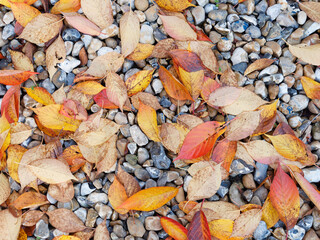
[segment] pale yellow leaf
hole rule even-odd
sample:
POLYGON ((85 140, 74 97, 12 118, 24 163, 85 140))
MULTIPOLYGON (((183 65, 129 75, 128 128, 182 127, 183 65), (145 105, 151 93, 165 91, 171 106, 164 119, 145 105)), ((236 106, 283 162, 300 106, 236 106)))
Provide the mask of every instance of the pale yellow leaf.
POLYGON ((6 209, 1 211, 0 212, 0 220, 1 218, 0 225, 1 239, 4 240, 17 240, 18 238, 20 228, 21 224, 21 216, 17 218, 12 215, 8 209, 6 209))
POLYGON ((95 1, 89 0, 81 0, 81 7, 86 17, 102 29, 104 29, 111 25, 113 21, 112 5, 110 0, 93 0, 95 1))
POLYGON ((5 202, 8 198, 10 194, 11 191, 9 181, 7 177, 2 173, 0 173, 0 205, 5 202))
POLYGON ((123 56, 125 57, 132 53, 138 45, 140 37, 140 22, 138 17, 134 12, 130 11, 129 11, 122 16, 120 20, 120 33, 122 52, 123 56))
POLYGON ((12 123, 10 133, 11 131, 11 144, 20 144, 30 137, 31 136, 33 131, 32 130, 30 126, 23 123, 17 122, 19 123, 12 123))
POLYGON ((288 44, 289 46, 289 51, 295 56, 301 60, 307 63, 318 66, 319 64, 320 66, 320 60, 318 56, 319 56, 320 52, 320 44, 311 45, 309 46, 305 44, 301 44, 295 45, 288 44))
POLYGON ((50 78, 52 79, 58 68, 56 64, 61 63, 65 60, 66 56, 66 50, 64 42, 61 37, 62 36, 58 36, 58 38, 50 45, 46 51, 46 64, 49 74, 50 78))

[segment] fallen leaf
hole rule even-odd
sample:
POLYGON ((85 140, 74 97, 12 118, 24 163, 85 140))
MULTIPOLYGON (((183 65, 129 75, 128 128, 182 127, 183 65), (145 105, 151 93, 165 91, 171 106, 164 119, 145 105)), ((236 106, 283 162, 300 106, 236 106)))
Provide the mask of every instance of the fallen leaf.
POLYGON ((20 36, 19 37, 35 44, 39 44, 47 42, 57 35, 62 27, 63 23, 60 16, 48 13, 44 13, 44 14, 39 15, 31 20, 23 30, 20 36))
POLYGON ((116 175, 118 179, 124 187, 126 191, 128 197, 130 197, 141 190, 140 186, 136 178, 124 171, 121 166, 118 166, 118 171, 116 175))
MULTIPOLYGON (((21 70, 25 71, 34 72, 34 68, 32 63, 30 59, 26 55, 21 52, 10 50, 8 50, 11 56, 12 63, 13 63, 16 70, 21 70)), ((36 74, 29 77, 34 80, 37 80, 36 74)))
POLYGON ((14 86, 10 88, 3 97, 2 99, 1 108, 1 115, 5 117, 9 123, 19 122, 18 121, 19 117, 20 99, 20 87, 18 86, 14 86))
POLYGON ((159 73, 159 77, 165 89, 169 96, 177 100, 189 100, 193 101, 193 99, 189 93, 186 87, 179 82, 179 80, 174 77, 167 69, 162 66, 160 66, 159 73))
POLYGON ((169 54, 173 61, 176 71, 179 72, 179 67, 188 72, 197 72, 201 70, 206 70, 206 68, 197 54, 191 51, 179 49, 175 49, 170 51, 169 54))
POLYGON ((294 227, 299 217, 300 205, 300 201, 299 192, 294 182, 282 169, 282 168, 279 162, 276 174, 274 178, 270 187, 270 194, 269 194, 271 202, 273 206, 277 211, 279 215, 280 220, 284 222, 288 230, 294 227))
POLYGON ((21 195, 13 202, 10 205, 10 207, 14 207, 15 209, 20 210, 27 208, 32 208, 36 207, 49 203, 46 196, 40 193, 34 192, 26 192, 21 195))
POLYGON ((211 43, 212 43, 212 41, 204 32, 201 28, 194 25, 189 22, 188 23, 196 33, 197 35, 197 40, 202 41, 207 41, 211 43))
POLYGON ((125 214, 129 211, 125 209, 118 209, 118 205, 119 206, 128 199, 125 188, 124 187, 117 178, 118 177, 115 177, 113 182, 110 187, 108 191, 108 198, 111 205, 115 211, 121 214, 125 214))
POLYGON ((94 36, 99 36, 101 33, 101 29, 95 24, 83 16, 77 13, 65 13, 64 11, 63 15, 68 23, 70 25, 82 33, 94 36))
POLYGON ((95 95, 99 93, 100 92, 106 88, 99 83, 95 81, 84 81, 86 82, 81 82, 75 85, 73 88, 74 89, 81 92, 85 94, 91 95, 95 95))
POLYGON ((73 100, 67 99, 69 100, 65 100, 61 106, 59 113, 60 114, 68 118, 77 120, 82 121, 86 121, 88 117, 88 114, 86 110, 81 104, 81 103, 75 100, 73 100))
POLYGON ((320 17, 319 13, 320 9, 320 5, 319 2, 299 2, 299 7, 306 13, 308 17, 314 21, 319 23, 320 21, 320 17))
POLYGON ((189 114, 182 114, 184 115, 179 115, 177 119, 177 123, 178 123, 184 126, 190 130, 199 125, 205 122, 200 118, 196 116, 189 114))
POLYGON ((72 12, 76 12, 80 9, 81 5, 80 4, 80 0, 59 0, 58 2, 54 4, 55 5, 51 8, 51 12, 52 14, 67 13, 72 12))
POLYGON ((170 218, 166 217, 161 217, 160 222, 163 229, 168 235, 172 237, 176 240, 187 240, 187 232, 188 232, 186 228, 178 222, 170 218))
POLYGON ((161 40, 156 44, 150 57, 161 58, 169 58, 169 52, 174 49, 175 49, 175 40, 171 38, 167 38, 162 40, 161 40))
POLYGON ((33 131, 32 130, 30 126, 23 123, 17 122, 19 123, 13 123, 11 124, 10 135, 10 143, 13 144, 21 144, 31 136, 33 131))
POLYGON ((193 177, 189 183, 188 188, 188 200, 194 201, 198 200, 212 197, 217 191, 220 187, 221 183, 221 175, 220 164, 217 164, 219 165, 213 166, 213 165, 203 168, 196 172, 196 173, 193 177))
POLYGON ((68 147, 63 151, 62 158, 69 164, 71 173, 72 172, 75 172, 85 164, 85 159, 81 153, 80 149, 78 145, 72 145, 68 147))
POLYGON ((177 12, 178 11, 182 11, 187 8, 196 5, 191 4, 188 0, 157 0, 155 1, 158 5, 158 6, 169 11, 177 12))
POLYGON ((105 89, 101 91, 101 92, 94 96, 94 98, 93 98, 97 105, 101 107, 101 108, 110 109, 115 109, 119 108, 118 106, 111 102, 108 98, 107 94, 106 89, 105 89))
MULTIPOLYGON (((220 107, 224 107, 232 104, 240 97, 241 93, 243 90, 244 89, 240 88, 226 86, 224 87, 217 87, 210 93, 206 93, 208 105, 209 103, 211 106, 220 107)), ((215 82, 211 83, 209 84, 211 85, 216 85, 215 82)), ((213 80, 212 78, 212 81, 215 81, 213 80)))
POLYGON ((56 104, 52 96, 45 88, 39 87, 34 87, 30 88, 23 88, 31 98, 44 105, 56 104))
POLYGON ((10 129, 8 129, 4 131, 0 134, 0 170, 3 170, 6 166, 6 154, 5 152, 8 147, 10 143, 10 129))
POLYGON ((0 226, 1 238, 7 240, 16 240, 18 237, 21 224, 21 216, 16 218, 10 213, 8 209, 6 209, 1 211, 0 212, 0 217, 1 221, 0 222, 0 226))
MULTIPOLYGON (((96 159, 103 159, 97 163, 97 174, 99 174, 102 172, 109 172, 110 170, 115 164, 117 160, 117 155, 118 151, 116 147, 117 136, 115 135, 114 135, 105 143, 101 145, 95 146, 94 149, 100 149, 95 151, 97 152, 96 156, 97 155, 96 159)), ((89 151, 87 155, 90 154, 89 151)))
POLYGON ((105 54, 97 57, 93 60, 89 68, 85 73, 94 76, 102 78, 106 77, 108 71, 112 71, 117 72, 122 66, 124 61, 124 57, 120 54, 116 52, 109 52, 105 54))
POLYGON ((143 60, 149 57, 152 53, 154 49, 154 45, 150 44, 144 44, 138 43, 137 47, 134 50, 131 54, 127 56, 127 59, 134 61, 138 61, 143 60))
POLYGON ((283 122, 282 122, 280 123, 279 123, 275 130, 273 132, 273 136, 287 134, 289 134, 293 136, 296 136, 294 131, 292 129, 287 123, 283 122))
POLYGON ((76 232, 84 230, 86 228, 83 223, 73 212, 69 210, 64 208, 59 208, 61 209, 57 209, 50 211, 48 211, 47 214, 49 217, 49 221, 52 226, 63 232, 68 233, 76 232))
POLYGON ((94 237, 94 239, 92 240, 110 240, 109 232, 106 225, 106 221, 104 220, 103 222, 99 224, 95 230, 94 237))
POLYGON ((179 209, 183 211, 184 213, 189 214, 192 209, 199 204, 197 203, 199 202, 191 201, 183 201, 179 203, 179 209))
POLYGON ((126 85, 119 75, 114 72, 108 72, 105 80, 106 90, 107 96, 110 101, 119 107, 122 112, 123 108, 123 107, 128 98, 126 85))
POLYGON ((0 205, 6 201, 10 195, 11 190, 10 187, 9 181, 7 177, 2 173, 0 173, 0 205))
POLYGON ((32 76, 33 75, 38 73, 34 72, 19 70, 1 70, 0 73, 0 83, 6 85, 19 85, 24 82, 32 76))
POLYGON ((151 82, 154 71, 155 70, 143 70, 136 73, 128 78, 125 83, 127 88, 127 92, 128 96, 131 96, 137 93, 145 90, 151 82))
POLYGON ((226 138, 219 142, 218 142, 214 149, 212 153, 212 160, 217 163, 222 163, 221 167, 222 166, 223 167, 229 172, 231 164, 235 156, 237 149, 237 142, 235 141, 230 141, 226 138))
POLYGON ((274 226, 279 220, 279 215, 277 211, 272 205, 271 200, 270 202, 270 198, 268 195, 267 199, 266 199, 262 209, 262 216, 261 220, 265 222, 267 226, 268 229, 274 226))
POLYGON ((62 63, 65 60, 66 56, 66 48, 64 42, 61 37, 60 34, 57 39, 47 48, 46 53, 46 64, 51 80, 58 69, 57 65, 58 63, 62 63))
POLYGON ((309 99, 320 99, 320 83, 308 77, 304 76, 303 75, 300 79, 304 90, 309 99))
POLYGON ((232 240, 234 238, 230 238, 231 235, 233 230, 234 221, 229 219, 217 219, 219 220, 214 220, 208 223, 210 231, 211 236, 215 237, 219 239, 228 239, 232 240))
POLYGON ((89 20, 96 24, 99 28, 104 29, 110 26, 113 22, 114 21, 113 16, 112 9, 112 5, 110 0, 97 0, 93 1, 89 0, 81 0, 81 7, 84 13, 89 20))
POLYGON ((28 167, 33 174, 35 175, 41 180, 47 183, 53 184, 57 184, 65 182, 72 179, 77 180, 72 174, 69 169, 67 165, 60 161, 56 159, 52 159, 48 158, 50 159, 41 159, 33 161, 28 164, 28 167))
POLYGON ((57 129, 61 130, 62 129, 66 131, 76 131, 80 124, 79 120, 69 118, 64 116, 59 113, 60 110, 62 105, 58 104, 52 104, 47 106, 39 108, 34 108, 33 110, 37 115, 39 119, 39 120, 45 127, 53 129, 57 129))
POLYGON ((196 212, 191 222, 188 227, 188 232, 187 234, 188 240, 196 240, 200 239, 205 240, 211 240, 211 238, 209 226, 205 215, 201 209, 200 210, 196 212))
POLYGON ((176 40, 186 41, 191 40, 195 40, 197 39, 197 35, 194 31, 188 24, 186 20, 179 18, 181 17, 174 16, 170 16, 160 15, 159 13, 159 16, 162 21, 165 30, 168 34, 168 35, 176 40))
POLYGON ((0 4, 4 5, 9 8, 11 8, 11 2, 18 3, 25 3, 29 5, 35 4, 34 3, 38 0, 11 0, 13 1, 5 0, 0 0, 0 4))
POLYGON ((139 110, 137 116, 137 121, 139 126, 142 130, 148 137, 151 140, 157 142, 161 142, 161 140, 159 136, 159 129, 157 123, 157 115, 155 110, 151 107, 140 102, 139 106, 139 110))
POLYGON ((81 239, 75 236, 65 235, 59 235, 61 236, 54 237, 53 240, 81 240, 81 239))
POLYGON ((165 148, 171 151, 176 154, 179 152, 185 138, 185 137, 189 131, 187 128, 180 124, 174 123, 165 123, 160 125, 160 135, 161 142, 165 148))
POLYGON ((304 44, 300 44, 294 45, 288 44, 289 46, 289 50, 294 56, 298 58, 304 62, 317 66, 320 65, 320 61, 317 57, 317 56, 320 52, 320 44, 308 45, 304 44))
POLYGON ((41 14, 41 12, 37 9, 25 3, 16 3, 12 2, 11 4, 11 8, 15 18, 23 27, 27 27, 25 26, 33 19, 37 16, 41 14))
POLYGON ((179 189, 174 187, 150 187, 152 188, 145 189, 138 192, 130 197, 123 203, 119 206, 118 205, 118 209, 136 210, 139 211, 151 211, 160 208, 177 195, 179 189))
POLYGON ((73 199, 74 195, 74 190, 73 183, 72 181, 69 181, 65 182, 57 184, 50 184, 48 188, 48 192, 51 197, 60 202, 65 202, 63 203, 69 202, 73 199))
POLYGON ((121 17, 119 25, 120 27, 120 33, 122 52, 123 56, 125 57, 132 53, 138 45, 140 37, 140 22, 138 17, 135 13, 130 10, 131 11, 127 12, 121 17))
POLYGON ((218 131, 218 129, 221 125, 221 123, 214 121, 210 121, 199 125, 192 129, 187 135, 184 141, 179 154, 175 160, 182 159, 192 159, 200 157, 206 155, 213 147, 217 139, 224 131, 218 131))
POLYGON ((227 65, 227 69, 221 74, 220 79, 220 84, 223 86, 229 86, 238 87, 238 81, 235 74, 229 66, 230 65, 227 65))
POLYGON ((244 77, 245 76, 255 71, 264 69, 274 63, 275 61, 274 59, 262 58, 257 60, 248 66, 244 73, 244 77))
POLYGON ((8 154, 7 161, 7 166, 10 177, 17 182, 20 183, 20 182, 18 174, 18 170, 19 164, 23 155, 27 150, 27 149, 19 145, 10 145, 7 150, 7 156, 8 154))
POLYGON ((30 210, 26 212, 22 215, 22 225, 25 226, 30 227, 36 225, 36 224, 41 218, 45 213, 38 210, 30 210))
POLYGON ((255 136, 263 134, 270 131, 273 127, 275 123, 277 114, 277 108, 278 100, 276 101, 272 102, 274 103, 264 105, 258 108, 259 111, 260 109, 260 121, 258 126, 255 130, 253 134, 253 136, 255 136))
POLYGON ((241 237, 246 238, 252 236, 253 233, 258 226, 262 216, 262 212, 261 209, 252 209, 241 214, 234 222, 233 232, 232 233, 230 237, 241 237))
POLYGON ((140 101, 144 104, 149 106, 155 109, 156 110, 162 109, 161 105, 159 103, 158 99, 153 95, 149 93, 143 92, 139 92, 131 97, 132 104, 135 109, 139 109, 139 103, 140 101))

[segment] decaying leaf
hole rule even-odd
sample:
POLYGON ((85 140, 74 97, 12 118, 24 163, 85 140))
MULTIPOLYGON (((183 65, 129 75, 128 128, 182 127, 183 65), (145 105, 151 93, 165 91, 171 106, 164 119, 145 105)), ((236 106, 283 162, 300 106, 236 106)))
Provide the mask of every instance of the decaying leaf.
POLYGON ((22 225, 25 226, 30 227, 36 225, 36 224, 44 214, 45 213, 38 210, 32 210, 25 212, 22 216, 22 225))
POLYGON ((99 93, 100 92, 106 88, 99 83, 95 81, 83 81, 85 82, 81 82, 75 85, 73 88, 74 89, 81 92, 85 94, 91 95, 95 95, 99 93))
POLYGON ((57 64, 60 63, 61 63, 65 60, 66 56, 66 50, 64 42, 61 37, 62 36, 58 36, 58 38, 50 45, 46 51, 46 64, 51 80, 58 68, 57 69, 57 64))
POLYGON ((127 88, 127 92, 128 96, 131 96, 139 92, 143 91, 147 88, 150 83, 152 79, 152 76, 154 72, 154 70, 143 70, 136 73, 128 78, 125 83, 127 88))
POLYGON ((269 131, 272 129, 275 123, 277 114, 277 108, 278 100, 276 101, 272 102, 274 103, 264 105, 258 108, 259 111, 260 109, 260 121, 258 126, 255 130, 253 134, 253 136, 260 135, 269 131))
POLYGON ((220 83, 224 86, 232 86, 236 87, 238 86, 238 82, 236 78, 236 76, 235 74, 229 66, 230 65, 227 65, 227 69, 224 71, 220 77, 220 83))
POLYGON ((230 141, 226 138, 219 142, 218 142, 214 149, 212 153, 212 160, 217 163, 222 163, 222 166, 229 172, 231 164, 235 156, 237 149, 237 142, 235 141, 230 141))
POLYGON ((184 114, 179 116, 178 115, 177 122, 178 123, 184 126, 188 129, 190 130, 199 125, 205 122, 200 118, 196 116, 189 114, 184 114))
POLYGON ((106 225, 106 221, 103 221, 103 222, 99 224, 95 230, 94 236, 94 240, 110 240, 109 232, 106 225))
POLYGON ((255 71, 264 69, 265 68, 269 66, 273 63, 274 63, 275 60, 274 59, 262 58, 263 59, 259 59, 254 62, 248 66, 244 73, 244 77, 245 76, 255 71))
POLYGON ((25 192, 16 199, 15 201, 10 204, 10 207, 14 207, 15 209, 19 210, 27 208, 31 208, 36 207, 49 203, 45 195, 35 192, 25 192))
MULTIPOLYGON (((21 70, 30 72, 34 72, 34 68, 32 63, 30 59, 26 55, 21 52, 10 50, 8 50, 11 56, 12 62, 13 63, 16 70, 21 70)), ((33 75, 29 78, 36 80, 36 75, 33 75)))
POLYGON ((156 44, 150 57, 164 58, 168 58, 169 56, 169 52, 175 48, 175 43, 174 39, 170 38, 167 38, 160 41, 156 44))
POLYGON ((101 108, 110 109, 115 109, 119 108, 118 106, 111 102, 108 98, 107 94, 106 89, 105 89, 101 91, 101 92, 94 96, 94 98, 93 98, 97 105, 101 107, 101 108))
POLYGON ((308 17, 314 21, 319 23, 320 21, 320 16, 319 14, 320 10, 320 6, 319 2, 299 2, 299 7, 306 13, 308 17))
POLYGON ((155 109, 156 110, 162 109, 161 105, 159 103, 157 98, 153 95, 149 93, 144 92, 140 92, 131 97, 132 104, 135 109, 139 109, 139 105, 140 101, 146 105, 147 105, 155 109))
POLYGON ((224 107, 232 104, 239 98, 241 93, 243 89, 239 88, 226 86, 227 87, 223 87, 217 88, 208 95, 209 94, 206 94, 207 98, 207 102, 212 106, 219 107, 224 107))
POLYGON ((110 203, 114 210, 121 214, 125 214, 129 211, 125 209, 118 209, 118 205, 119 206, 124 202, 126 201, 128 197, 127 196, 126 191, 124 187, 117 178, 116 176, 108 191, 108 198, 110 203))
POLYGON ((121 17, 119 25, 120 25, 120 36, 121 40, 122 52, 123 56, 125 57, 132 53, 138 45, 140 37, 140 24, 138 16, 137 16, 134 12, 130 11, 126 13, 121 17))
POLYGON ((6 201, 10 194, 10 190, 11 192, 9 181, 7 177, 2 173, 0 173, 0 205, 4 202, 6 201))
POLYGON ((18 86, 14 86, 10 88, 3 97, 2 99, 1 108, 1 115, 5 117, 9 123, 19 122, 18 121, 19 117, 20 99, 20 87, 18 86))
POLYGON ((207 240, 211 240, 211 238, 209 226, 205 215, 201 209, 200 210, 196 212, 191 222, 188 227, 188 232, 187 234, 188 240, 196 240, 200 239, 207 240))
POLYGON ((77 171, 77 170, 85 164, 85 159, 81 153, 80 149, 78 145, 73 145, 68 147, 63 151, 62 158, 68 163, 70 167, 70 171, 73 172, 77 171))
POLYGON ((320 52, 320 44, 316 44, 308 46, 309 45, 304 44, 300 44, 294 45, 288 44, 289 46, 289 51, 295 56, 305 62, 316 66, 320 65, 320 59, 317 57, 320 52))
POLYGON ((170 123, 165 123, 160 126, 160 136, 162 144, 169 150, 175 153, 176 154, 178 153, 182 145, 185 138, 185 137, 189 131, 187 128, 180 124, 170 123))

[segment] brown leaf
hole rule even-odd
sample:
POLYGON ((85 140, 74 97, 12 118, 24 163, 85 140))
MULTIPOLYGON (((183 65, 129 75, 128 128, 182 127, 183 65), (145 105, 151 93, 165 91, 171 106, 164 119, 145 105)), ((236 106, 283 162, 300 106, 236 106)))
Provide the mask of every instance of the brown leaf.
POLYGON ((212 106, 218 107, 222 107, 230 105, 236 101, 240 96, 242 91, 242 88, 240 88, 225 86, 226 87, 221 87, 214 90, 209 96, 208 103, 212 106))
POLYGON ((116 175, 121 183, 124 187, 126 191, 128 197, 130 197, 141 190, 140 186, 137 180, 131 175, 124 171, 120 165, 118 167, 118 171, 116 175))
MULTIPOLYGON (((14 65, 15 69, 20 70, 34 72, 34 68, 32 63, 30 59, 24 54, 20 52, 11 50, 10 49, 8 50, 11 56, 12 62, 14 65)), ((36 80, 38 76, 34 75, 30 77, 31 79, 36 80)))
POLYGON ((235 141, 230 141, 226 138, 219 142, 218 142, 214 149, 212 153, 212 160, 217 163, 221 163, 222 161, 222 165, 226 170, 228 172, 229 172, 231 164, 233 160, 237 150, 237 142, 235 141))
POLYGON ((58 36, 58 38, 50 45, 46 51, 46 64, 51 80, 58 68, 57 69, 57 64, 60 63, 61 63, 65 60, 66 56, 66 50, 64 42, 61 37, 62 36, 58 36))
POLYGON ((116 143, 117 137, 115 134, 114 136, 110 138, 107 142, 101 145, 97 146, 95 146, 95 149, 99 148, 99 150, 95 151, 99 153, 97 155, 101 154, 102 157, 100 157, 101 161, 98 162, 96 167, 97 169, 97 174, 99 174, 102 172, 109 172, 115 164, 117 160, 117 152, 116 143))
POLYGON ((119 25, 120 25, 120 36, 121 40, 122 52, 123 56, 125 57, 132 53, 138 45, 140 37, 140 22, 138 17, 135 13, 130 10, 131 11, 127 12, 121 17, 119 25))
POLYGON ((45 213, 38 210, 31 210, 26 212, 22 215, 22 225, 28 227, 34 226, 41 218, 44 214, 45 213))
POLYGON ((94 239, 92 240, 110 240, 109 232, 106 225, 106 221, 103 221, 103 222, 99 224, 95 230, 94 239))
POLYGON ((146 105, 147 105, 155 109, 156 110, 162 109, 161 105, 159 103, 157 98, 153 95, 149 93, 144 92, 140 92, 131 97, 132 104, 134 108, 139 109, 139 100, 146 105))
POLYGON ((236 78, 236 76, 235 74, 229 66, 228 64, 227 66, 227 70, 224 71, 220 77, 220 83, 224 86, 231 86, 236 87, 238 86, 238 82, 236 78))
POLYGON ((260 209, 253 209, 243 213, 235 220, 234 224, 233 231, 230 237, 242 237, 244 238, 252 236, 252 235, 254 231, 258 226, 262 216, 262 210, 260 209))
POLYGON ((299 7, 306 13, 308 17, 314 21, 319 23, 320 21, 320 13, 319 15, 320 9, 320 3, 318 2, 299 2, 299 7))
POLYGON ((81 220, 71 211, 67 209, 61 208, 60 209, 56 209, 52 211, 46 212, 49 217, 49 221, 52 226, 63 232, 70 233, 81 231, 85 229, 86 228, 81 220))
POLYGON ((8 179, 4 174, 0 173, 0 205, 6 201, 9 196, 11 191, 9 181, 8 179))
POLYGON ((137 93, 145 90, 151 82, 154 71, 153 69, 151 70, 143 70, 136 73, 128 78, 125 83, 128 90, 127 91, 128 96, 131 96, 137 93))
POLYGON ((10 207, 12 207, 18 210, 21 210, 27 208, 32 208, 36 207, 49 203, 46 196, 40 193, 34 192, 26 192, 21 195, 13 202, 10 205, 10 207))
POLYGON ((74 189, 72 181, 68 181, 63 183, 57 184, 50 184, 48 190, 49 195, 60 202, 67 202, 71 201, 74 196, 74 189))
POLYGON ((320 59, 317 57, 320 53, 320 44, 311 45, 309 46, 305 44, 300 44, 294 45, 288 44, 289 46, 289 51, 295 56, 305 62, 316 66, 320 65, 320 59))
POLYGON ((187 128, 180 124, 174 123, 165 123, 160 126, 160 134, 161 142, 165 148, 166 148, 176 154, 178 153, 181 148, 182 145, 185 138, 185 137, 189 131, 187 128))
POLYGON ((10 213, 8 209, 7 209, 0 211, 0 217, 1 221, 0 222, 0 226, 1 238, 4 240, 14 240, 18 239, 19 232, 21 224, 21 217, 16 218, 10 213))
POLYGON ((278 100, 276 101, 272 102, 274 103, 264 105, 258 108, 259 111, 260 109, 260 121, 259 125, 255 130, 253 134, 253 136, 260 135, 272 130, 273 127, 275 123, 277 115, 277 108, 278 100))
POLYGON ((19 37, 36 44, 39 44, 47 42, 52 39, 52 38, 58 34, 63 25, 63 23, 60 16, 47 13, 46 13, 39 15, 32 20, 32 21, 28 23, 19 37))
POLYGON ((174 39, 170 38, 165 39, 161 40, 155 45, 155 46, 152 53, 150 57, 161 58, 167 58, 170 56, 169 53, 171 50, 175 49, 175 43, 174 39))
POLYGON ((245 76, 255 71, 264 69, 265 68, 269 66, 273 63, 274 63, 275 60, 273 59, 261 58, 263 59, 259 59, 254 62, 248 66, 244 73, 244 77, 245 76))
POLYGON ((200 118, 196 116, 189 114, 182 114, 184 115, 179 115, 177 119, 177 123, 178 123, 184 126, 190 130, 199 125, 205 122, 200 118))

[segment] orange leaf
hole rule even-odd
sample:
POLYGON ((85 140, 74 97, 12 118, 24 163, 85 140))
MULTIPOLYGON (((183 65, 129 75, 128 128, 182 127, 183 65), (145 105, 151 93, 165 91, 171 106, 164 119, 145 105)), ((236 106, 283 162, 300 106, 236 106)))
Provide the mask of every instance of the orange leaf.
POLYGON ((266 224, 268 229, 274 226, 279 220, 279 215, 277 211, 273 206, 270 199, 269 194, 267 198, 268 199, 266 199, 262 209, 262 221, 265 221, 266 224))
POLYGON ((296 136, 294 131, 292 129, 287 123, 283 122, 281 122, 276 128, 273 133, 273 136, 287 134, 289 134, 293 136, 296 136))
POLYGON ((231 164, 233 160, 237 150, 237 142, 235 141, 230 141, 227 139, 223 139, 222 141, 218 142, 213 151, 212 156, 212 160, 217 163, 223 162, 222 166, 229 172, 231 164))
POLYGON ((170 187, 150 187, 152 188, 145 189, 140 191, 133 195, 118 207, 118 209, 122 209, 121 208, 129 210, 146 211, 151 211, 163 206, 165 204, 169 201, 174 197, 176 196, 179 190, 178 188, 170 187))
POLYGON ((113 182, 110 187, 108 191, 108 195, 109 201, 111 205, 115 210, 116 211, 121 214, 125 214, 129 211, 126 209, 118 209, 118 207, 128 199, 125 188, 124 187, 120 182, 117 177, 115 177, 113 182))
POLYGON ((9 205, 19 210, 27 208, 30 208, 46 204, 48 203, 48 201, 45 195, 35 192, 26 192, 21 195, 13 202, 9 205))
POLYGON ((184 213, 188 214, 192 209, 198 205, 198 203, 194 201, 182 201, 184 202, 180 202, 179 205, 180 211, 181 209, 184 213))
POLYGON ((191 4, 188 0, 155 0, 156 2, 159 6, 160 7, 169 11, 175 11, 173 12, 181 11, 187 8, 196 5, 191 4))
POLYGON ((270 187, 270 199, 273 206, 277 211, 280 219, 284 222, 288 230, 294 227, 297 221, 299 216, 300 204, 299 192, 294 182, 282 169, 281 165, 279 163, 276 174, 270 187))
POLYGON ((143 60, 147 58, 152 54, 154 47, 152 44, 144 44, 138 43, 137 47, 135 49, 131 54, 127 56, 127 59, 134 61, 138 61, 143 60))
POLYGON ((139 92, 141 92, 145 90, 151 82, 153 73, 154 73, 154 70, 143 70, 136 73, 128 78, 125 83, 128 90, 127 92, 128 96, 131 96, 139 92))
POLYGON ((96 103, 97 104, 101 107, 107 109, 115 109, 119 108, 118 106, 111 102, 108 98, 107 94, 106 89, 102 90, 101 92, 94 96, 94 100, 96 103))
MULTIPOLYGON (((249 67, 245 70, 244 75, 245 76, 257 70, 261 70, 271 65, 276 60, 272 59, 262 58, 257 60, 248 66, 249 67)), ((241 3, 240 2, 241 0, 237 2, 241 3)), ((244 0, 243 0, 241 1, 246 1, 244 0)))
POLYGON ((24 88, 29 96, 38 102, 44 105, 56 104, 52 96, 45 88, 39 87, 33 87, 31 88, 24 88))
POLYGON ((63 12, 64 13, 73 12, 77 12, 80 8, 81 7, 80 0, 60 0, 56 3, 55 3, 51 10, 51 13, 54 14, 58 14, 63 12))
POLYGON ((34 72, 18 70, 1 70, 0 73, 0 83, 6 85, 18 85, 24 82, 28 79, 33 75, 39 73, 34 72))
POLYGON ((64 160, 66 160, 70 167, 70 171, 73 172, 75 172, 84 165, 86 161, 85 160, 80 150, 78 145, 73 145, 69 147, 68 147, 63 151, 62 156, 64 160))
POLYGON ((204 80, 204 71, 202 70, 194 72, 189 72, 184 70, 183 68, 179 67, 179 71, 178 72, 180 76, 180 78, 183 84, 189 92, 194 100, 195 99, 200 95, 202 88, 202 87, 204 80))
POLYGON ((25 3, 29 5, 31 5, 37 1, 38 0, 10 0, 12 1, 8 0, 0 0, 0 4, 4 5, 9 8, 11 8, 11 4, 12 2, 17 3, 25 3))
POLYGON ((275 124, 277 111, 277 105, 279 100, 277 100, 270 104, 264 105, 258 108, 258 110, 261 110, 260 115, 260 121, 258 126, 255 130, 253 134, 253 136, 264 134, 272 129, 274 124, 275 124))
POLYGON ((101 85, 101 84, 95 81, 83 81, 85 82, 80 82, 72 88, 82 93, 90 95, 95 95, 99 93, 100 92, 106 88, 101 85))
POLYGON ((208 102, 210 94, 216 90, 216 89, 220 87, 220 84, 215 80, 211 78, 205 77, 204 76, 204 81, 201 92, 201 95, 204 100, 204 101, 208 102))
POLYGON ((1 115, 6 117, 5 118, 8 120, 9 123, 18 122, 19 115, 20 101, 20 87, 18 86, 13 86, 7 91, 2 100, 1 109, 1 115))
POLYGON ((169 96, 177 100, 189 100, 193 101, 193 99, 184 85, 181 84, 167 69, 162 66, 160 66, 159 73, 159 77, 165 89, 169 96))
POLYGON ((168 235, 172 237, 176 240, 187 240, 187 229, 182 225, 178 222, 170 218, 166 217, 161 217, 160 222, 163 229, 168 235))
POLYGON ((19 234, 19 235, 17 240, 27 240, 27 236, 28 237, 25 231, 21 228, 19 234))
POLYGON ((181 148, 180 152, 178 156, 175 160, 182 159, 192 159, 200 157, 206 155, 213 147, 215 143, 217 138, 225 131, 218 131, 218 129, 221 125, 221 123, 214 121, 210 121, 201 124, 192 129, 187 135, 181 148))
POLYGON ((137 118, 138 124, 143 131, 148 137, 150 139, 153 141, 157 142, 161 142, 161 140, 159 136, 159 129, 157 123, 157 117, 156 112, 153 108, 149 106, 144 104, 140 101, 139 106, 139 110, 137 116, 137 118))
POLYGON ((204 33, 202 29, 197 27, 189 22, 188 23, 195 32, 196 32, 197 36, 197 40, 200 41, 207 41, 212 43, 211 39, 204 33))
POLYGON ((211 238, 209 226, 205 215, 201 209, 200 210, 196 212, 190 224, 189 224, 187 236, 188 236, 188 240, 200 240, 198 239, 207 240, 211 240, 211 238))
POLYGON ((196 72, 201 70, 205 70, 206 68, 203 64, 199 56, 195 53, 187 50, 176 49, 170 51, 169 54, 171 57, 173 61, 176 71, 178 72, 179 67, 183 68, 185 71, 190 72, 196 72))
POLYGON ((11 8, 15 18, 23 27, 27 27, 26 26, 32 19, 41 14, 41 12, 37 9, 25 3, 16 3, 12 2, 11 4, 11 8))
POLYGON ((300 79, 304 90, 307 96, 311 99, 320 99, 320 83, 315 81, 312 79, 304 76, 300 79))

